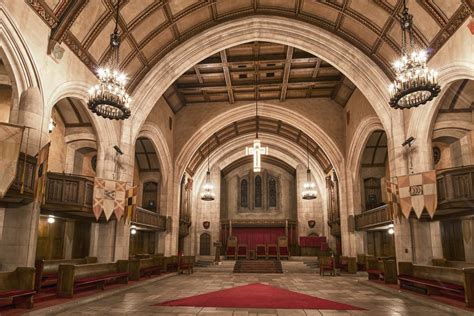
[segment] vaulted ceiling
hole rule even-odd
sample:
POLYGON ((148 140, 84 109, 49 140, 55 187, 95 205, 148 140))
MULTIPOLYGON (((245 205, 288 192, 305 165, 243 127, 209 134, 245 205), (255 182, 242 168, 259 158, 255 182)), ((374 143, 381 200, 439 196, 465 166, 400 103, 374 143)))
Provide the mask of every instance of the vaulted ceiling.
MULTIPOLYGON (((122 66, 131 78, 129 86, 132 91, 152 67, 166 54, 182 42, 209 27, 229 20, 252 15, 273 15, 286 17, 307 22, 330 31, 356 46, 376 62, 387 74, 391 75, 390 63, 397 57, 400 50, 401 33, 399 23, 402 6, 402 0, 160 0, 122 0, 119 21, 122 42, 121 49, 122 66)), ((25 0, 52 29, 50 37, 49 50, 57 43, 64 43, 92 70, 103 61, 107 54, 110 34, 114 26, 114 5, 117 0, 25 0)), ((432 56, 472 13, 472 3, 466 0, 409 0, 408 5, 414 17, 416 36, 417 41, 430 50, 432 56)))
POLYGON ((260 42, 253 42, 235 46, 208 57, 187 71, 164 93, 164 97, 175 113, 187 104, 203 102, 226 102, 233 103, 239 101, 275 99, 283 100, 296 98, 331 98, 341 106, 345 106, 355 88, 354 84, 331 65, 317 57, 304 51, 288 46, 274 43, 260 42))
POLYGON ((88 114, 85 109, 84 105, 80 104, 81 101, 75 98, 67 97, 58 101, 55 105, 53 115, 53 119, 55 115, 59 116, 59 117, 64 124, 66 128, 79 127, 87 127, 92 128, 92 124, 88 114))
POLYGON ((458 80, 451 84, 444 94, 439 111, 439 113, 471 113, 474 108, 474 80, 463 79, 465 80, 458 80))
POLYGON ((141 137, 137 139, 135 149, 135 160, 140 171, 141 172, 157 172, 160 170, 158 156, 154 147, 153 143, 147 138, 141 137))
MULTIPOLYGON (((331 162, 321 147, 307 135, 299 129, 280 120, 259 116, 257 120, 255 117, 240 120, 223 128, 215 133, 201 145, 192 157, 186 169, 191 176, 194 175, 198 167, 204 162, 208 155, 216 150, 221 146, 243 135, 255 134, 258 125, 259 134, 267 134, 276 135, 292 142, 298 145, 304 149, 308 148, 309 155, 315 159, 326 174, 333 169, 331 162)), ((267 146, 263 142, 262 146, 267 146)))

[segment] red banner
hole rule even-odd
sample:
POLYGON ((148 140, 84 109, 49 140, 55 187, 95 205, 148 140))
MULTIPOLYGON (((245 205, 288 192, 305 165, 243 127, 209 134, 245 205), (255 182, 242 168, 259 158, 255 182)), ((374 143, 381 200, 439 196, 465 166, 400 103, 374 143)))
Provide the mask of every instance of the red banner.
POLYGON ((278 244, 278 237, 285 236, 285 228, 281 227, 253 228, 255 227, 237 227, 232 229, 232 235, 237 237, 238 244, 246 244, 248 250, 255 250, 257 244, 278 244))

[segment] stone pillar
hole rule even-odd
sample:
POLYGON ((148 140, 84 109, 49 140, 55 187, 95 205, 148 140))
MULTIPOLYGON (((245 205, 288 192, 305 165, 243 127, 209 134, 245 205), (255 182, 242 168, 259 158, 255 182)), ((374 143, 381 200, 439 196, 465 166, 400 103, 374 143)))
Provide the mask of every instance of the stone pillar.
POLYGON ((89 256, 96 257, 98 256, 99 233, 99 223, 91 223, 90 236, 89 256))
POLYGON ((72 257, 73 244, 74 234, 74 221, 65 221, 64 242, 64 259, 71 259, 72 257))
POLYGON ((412 230, 412 234, 414 249, 413 248, 414 258, 414 262, 418 264, 431 264, 432 262, 433 254, 431 244, 432 246, 431 233, 431 227, 430 222, 421 222, 416 219, 410 219, 412 230))
POLYGON ((409 221, 403 217, 401 217, 400 220, 394 220, 394 229, 395 233, 394 237, 396 257, 397 261, 407 261, 412 262, 413 260, 412 237, 412 235, 409 221))
POLYGON ((430 222, 431 239, 432 255, 433 258, 443 258, 443 250, 442 243, 441 230, 441 226, 439 221, 430 222))
MULTIPOLYGON (((8 208, 4 210, 3 231, 3 237, 0 241, 0 260, 3 264, 3 269, 11 270, 19 266, 34 266, 37 240, 40 210, 39 205, 35 207, 32 202, 31 204, 15 208, 8 208)), ((41 93, 37 87, 30 87, 21 94, 18 110, 12 116, 12 120, 12 122, 29 128, 29 135, 28 146, 26 146, 26 131, 24 140, 21 147, 21 151, 33 156, 37 154, 42 145, 46 144, 49 140, 47 129, 47 113, 43 113, 47 109, 43 109, 43 101, 41 93)))

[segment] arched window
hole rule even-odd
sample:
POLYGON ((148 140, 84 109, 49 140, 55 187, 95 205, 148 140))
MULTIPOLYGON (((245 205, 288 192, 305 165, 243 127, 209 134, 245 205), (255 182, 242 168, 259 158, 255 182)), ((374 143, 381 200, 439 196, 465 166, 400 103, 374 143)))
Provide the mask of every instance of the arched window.
POLYGON ((143 190, 142 207, 148 210, 157 212, 157 205, 158 187, 158 183, 154 182, 145 182, 143 186, 143 190))
POLYGON ((255 178, 255 207, 257 208, 261 208, 262 206, 262 180, 260 175, 257 175, 255 178))
POLYGON ((207 256, 209 256, 211 253, 211 237, 208 233, 204 233, 200 235, 200 255, 207 256))
POLYGON ((276 182, 275 178, 271 177, 270 176, 269 183, 269 207, 277 207, 277 193, 276 182))
POLYGON ((242 179, 244 180, 241 180, 240 187, 241 192, 240 205, 243 208, 247 208, 248 206, 248 182, 246 179, 242 179))

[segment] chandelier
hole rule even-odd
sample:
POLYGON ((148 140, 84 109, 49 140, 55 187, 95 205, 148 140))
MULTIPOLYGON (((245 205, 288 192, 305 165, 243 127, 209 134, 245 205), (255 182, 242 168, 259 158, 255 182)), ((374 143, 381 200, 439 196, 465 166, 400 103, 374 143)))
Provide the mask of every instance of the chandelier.
POLYGON ((309 200, 316 199, 317 195, 315 182, 314 184, 311 179, 311 172, 309 164, 309 141, 307 136, 306 153, 307 151, 307 177, 306 181, 303 185, 302 198, 305 200, 309 200))
POLYGON ((404 0, 404 7, 401 20, 402 36, 402 57, 394 63, 396 78, 389 88, 390 96, 390 107, 397 109, 407 109, 424 104, 436 97, 440 91, 440 87, 437 82, 437 73, 433 70, 429 70, 426 64, 427 60, 427 52, 421 49, 417 49, 414 42, 413 21, 413 15, 409 14, 406 5, 406 0, 404 0), (409 37, 410 47, 407 47, 407 36, 409 37))
POLYGON ((111 50, 104 66, 99 68, 97 72, 98 83, 89 89, 89 97, 88 106, 91 111, 97 115, 106 118, 114 120, 122 120, 126 119, 131 115, 130 108, 131 97, 126 93, 125 86, 128 77, 119 69, 119 55, 120 37, 118 33, 118 25, 120 0, 118 0, 117 4, 115 28, 111 35, 110 44, 111 50))
POLYGON ((207 169, 205 182, 203 186, 203 190, 201 194, 201 200, 206 201, 213 201, 215 198, 214 187, 211 182, 210 176, 209 157, 209 141, 207 148, 208 146, 207 155, 208 153, 207 162, 207 169))
POLYGON ((256 86, 256 97, 255 101, 256 107, 255 106, 256 112, 256 138, 253 143, 253 147, 246 147, 246 155, 253 155, 253 171, 256 172, 260 172, 261 170, 261 155, 268 154, 268 147, 262 147, 260 141, 258 137, 259 124, 258 119, 258 100, 257 96, 258 90, 258 83, 256 86))

